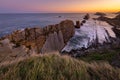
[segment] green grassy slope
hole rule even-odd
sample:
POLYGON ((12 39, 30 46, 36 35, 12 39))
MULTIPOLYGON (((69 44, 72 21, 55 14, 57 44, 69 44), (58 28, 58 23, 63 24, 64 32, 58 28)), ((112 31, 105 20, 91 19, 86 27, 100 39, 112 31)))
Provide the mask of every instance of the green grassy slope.
POLYGON ((100 62, 98 63, 94 62, 90 63, 79 60, 77 60, 67 56, 61 56, 57 54, 46 54, 48 55, 44 55, 37 57, 32 57, 29 59, 27 59, 11 65, 3 66, 0 67, 0 80, 120 80, 120 69, 116 68, 114 68, 106 62, 100 62))

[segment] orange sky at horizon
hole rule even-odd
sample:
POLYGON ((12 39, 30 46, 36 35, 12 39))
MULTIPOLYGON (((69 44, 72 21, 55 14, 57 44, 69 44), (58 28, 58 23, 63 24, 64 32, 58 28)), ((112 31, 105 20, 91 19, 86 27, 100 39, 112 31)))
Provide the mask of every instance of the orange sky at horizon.
POLYGON ((12 1, 6 0, 0 0, 0 12, 3 12, 1 11, 6 12, 54 12, 58 13, 56 12, 60 13, 58 12, 64 13, 65 11, 65 13, 69 12, 74 13, 89 12, 116 12, 120 11, 120 0, 10 0, 12 1))
MULTIPOLYGON (((74 13, 85 12, 116 12, 120 11, 120 0, 90 0, 92 1, 84 0, 89 2, 84 2, 80 3, 80 0, 75 0, 77 1, 73 0, 75 1, 73 3, 69 3, 65 5, 63 3, 60 7, 59 3, 55 8, 52 4, 51 7, 46 8, 43 10, 50 12, 55 12, 53 11, 58 12, 74 12, 72 13, 76 12, 74 13)), ((32 8, 35 10, 39 12, 40 8, 39 10, 39 5, 38 8, 32 8)))

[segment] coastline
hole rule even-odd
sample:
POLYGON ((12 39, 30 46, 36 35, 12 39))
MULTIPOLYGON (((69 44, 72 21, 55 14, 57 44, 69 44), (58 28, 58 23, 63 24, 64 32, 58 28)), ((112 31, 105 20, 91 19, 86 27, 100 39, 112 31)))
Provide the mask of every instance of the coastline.
MULTIPOLYGON (((109 34, 105 28, 99 28, 94 30, 103 30, 102 31, 102 33, 106 35, 105 36, 102 43, 100 43, 98 39, 99 39, 99 34, 98 36, 96 32, 94 35, 96 37, 90 37, 91 39, 92 40, 87 42, 89 43, 86 43, 87 47, 86 48, 83 44, 82 46, 77 48, 78 49, 71 48, 71 50, 67 52, 67 48, 66 50, 65 48, 67 45, 69 50, 71 46, 72 47, 73 46, 68 44, 72 44, 74 43, 69 43, 69 41, 75 41, 74 39, 72 40, 72 38, 80 39, 76 37, 76 35, 79 36, 80 36, 81 33, 77 34, 76 33, 78 29, 78 32, 82 32, 81 31, 83 27, 83 33, 90 33, 85 31, 87 27, 86 24, 88 25, 89 19, 85 19, 85 21, 81 21, 82 25, 81 24, 77 26, 81 26, 76 29, 75 30, 75 25, 73 21, 69 20, 65 20, 61 22, 58 24, 53 25, 49 25, 43 28, 35 28, 37 27, 32 28, 28 28, 21 30, 14 31, 14 32, 2 38, 1 38, 0 42, 0 46, 3 51, 2 50, 0 51, 7 55, 3 55, 5 56, 8 55, 9 57, 5 60, 9 60, 9 58, 16 58, 16 59, 20 57, 27 57, 38 54, 42 54, 57 51, 62 53, 60 54, 68 54, 71 56, 76 58, 77 57, 85 56, 90 54, 93 52, 103 51, 103 53, 105 49, 110 51, 115 49, 119 48, 120 41, 119 36, 117 36, 114 38, 109 34), (10 54, 10 55, 7 54, 11 53, 10 54), (85 30, 84 28, 85 26, 85 30), (18 55, 19 54, 21 55, 18 55)), ((91 29, 92 29, 91 25, 90 28, 88 27, 89 31, 91 27, 91 29)), ((83 37, 83 41, 85 39, 84 35, 83 37)), ((77 44, 73 44, 77 46, 78 42, 77 44)), ((89 40, 88 38, 87 37, 85 38, 89 40)), ((90 31, 92 32, 94 32, 95 31, 90 31)), ((95 24, 97 24, 96 22, 95 24)), ((94 29, 94 27, 92 28, 94 29)), ((92 34, 91 32, 90 34, 92 34)), ((99 23, 98 24, 99 26, 99 23)), ((81 38, 82 40, 82 37, 81 38)))

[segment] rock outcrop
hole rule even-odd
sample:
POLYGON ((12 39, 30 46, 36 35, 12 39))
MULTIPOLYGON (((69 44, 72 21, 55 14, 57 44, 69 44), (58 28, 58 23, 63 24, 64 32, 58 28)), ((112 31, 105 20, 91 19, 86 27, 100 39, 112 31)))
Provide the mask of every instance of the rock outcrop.
POLYGON ((46 30, 48 27, 48 31, 50 31, 50 32, 47 36, 45 43, 42 48, 41 50, 41 54, 42 53, 53 51, 61 51, 62 49, 69 40, 74 34, 75 32, 74 27, 74 23, 72 21, 68 20, 64 21, 63 20, 60 24, 52 25, 51 27, 49 26, 45 28, 46 30))
POLYGON ((76 28, 80 28, 81 27, 80 22, 81 21, 76 21, 75 29, 76 28))
POLYGON ((29 56, 26 52, 27 48, 25 46, 21 46, 16 48, 12 48, 16 45, 12 43, 11 43, 9 39, 6 38, 6 39, 0 41, 0 45, 1 43, 0 48, 0 63, 6 62, 9 63, 12 61, 15 61, 16 58, 17 60, 23 58, 27 58, 29 56))
POLYGON ((120 14, 120 11, 119 11, 114 14, 120 14))
POLYGON ((120 28, 120 14, 119 14, 114 18, 109 18, 102 16, 101 15, 98 19, 97 17, 97 20, 105 21, 111 25, 117 28, 120 28))
POLYGON ((112 29, 115 33, 118 38, 120 38, 120 29, 119 31, 120 25, 120 14, 119 14, 114 18, 109 18, 101 16, 98 18, 96 19, 98 20, 105 21, 111 25, 114 26, 112 29))
POLYGON ((102 16, 106 16, 106 14, 101 12, 96 12, 95 15, 102 16))
POLYGON ((87 13, 83 19, 86 20, 88 20, 90 17, 91 16, 87 13))
POLYGON ((29 58, 31 56, 38 56, 40 52, 41 53, 47 53, 55 51, 61 51, 67 43, 72 36, 73 36, 75 31, 74 29, 74 25, 73 21, 69 20, 64 20, 66 21, 63 21, 58 24, 54 25, 50 25, 43 28, 35 28, 37 27, 31 28, 27 28, 23 30, 18 30, 13 32, 13 33, 1 38, 0 41, 0 63, 3 64, 13 63, 15 60, 15 62, 23 59, 29 58))
MULTIPOLYGON (((76 57, 81 56, 85 56, 83 55, 89 54, 90 49, 92 51, 96 50, 94 51, 97 51, 106 49, 110 50, 115 48, 119 48, 120 42, 120 38, 116 38, 119 36, 120 36, 120 34, 119 29, 115 28, 107 23, 105 22, 101 22, 104 21, 110 21, 110 23, 112 23, 112 19, 105 17, 101 16, 100 18, 97 18, 103 21, 97 21, 97 19, 93 20, 87 20, 89 21, 85 20, 81 22, 84 23, 82 27, 81 28, 77 30, 77 28, 75 34, 64 48, 63 51, 62 49, 63 54, 67 54, 66 53, 71 55, 72 56, 76 57)), ((119 21, 117 20, 119 20, 119 16, 116 16, 115 20, 119 21)), ((115 24, 114 21, 113 23, 115 24)))
POLYGON ((8 38, 10 41, 11 42, 15 44, 14 48, 15 46, 15 48, 19 47, 23 45, 30 50, 32 49, 33 50, 37 53, 41 53, 42 51, 42 53, 56 50, 59 51, 62 49, 69 40, 74 34, 75 30, 74 29, 74 25, 73 21, 69 20, 64 20, 66 21, 63 21, 58 24, 54 25, 50 25, 43 28, 27 28, 23 30, 18 30, 9 35, 4 37, 4 38, 8 38))

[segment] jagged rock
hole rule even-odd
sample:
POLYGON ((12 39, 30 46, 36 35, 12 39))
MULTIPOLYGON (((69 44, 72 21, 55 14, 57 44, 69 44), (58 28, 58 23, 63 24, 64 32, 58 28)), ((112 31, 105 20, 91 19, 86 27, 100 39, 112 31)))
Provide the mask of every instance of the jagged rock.
POLYGON ((19 30, 15 31, 11 34, 5 37, 6 38, 7 38, 13 43, 17 46, 15 47, 20 47, 21 45, 25 45, 29 50, 33 49, 38 53, 40 53, 42 49, 42 52, 46 52, 48 49, 48 51, 52 50, 59 50, 57 51, 61 50, 68 41, 74 34, 75 30, 74 29, 74 25, 73 21, 69 20, 64 20, 66 21, 63 21, 58 24, 54 25, 50 25, 43 28, 27 28, 23 30, 19 30), (50 50, 49 49, 50 47, 50 50))
POLYGON ((74 34, 75 30, 74 29, 74 23, 72 21, 68 20, 64 21, 63 21, 59 24, 53 25, 49 27, 49 25, 48 27, 49 29, 47 30, 49 30, 53 33, 49 33, 49 34, 46 39, 46 41, 42 49, 41 50, 42 53, 54 51, 61 51, 62 49, 68 41, 74 34))
POLYGON ((72 21, 70 20, 66 20, 64 21, 63 21, 59 24, 54 25, 50 25, 43 28, 27 28, 23 30, 19 30, 15 31, 11 34, 1 38, 0 41, 0 62, 1 64, 8 63, 12 62, 17 61, 20 59, 25 59, 31 56, 36 56, 40 55, 35 53, 45 53, 55 51, 61 51, 62 49, 68 41, 74 34, 75 30, 74 29, 74 25, 72 21))
POLYGON ((54 32, 53 34, 49 34, 49 35, 42 49, 41 48, 41 53, 49 52, 54 51, 61 51, 62 49, 65 45, 65 44, 63 40, 63 35, 61 31, 57 32, 59 33, 54 32))
POLYGON ((82 24, 85 24, 86 22, 86 20, 84 20, 83 19, 82 24))

